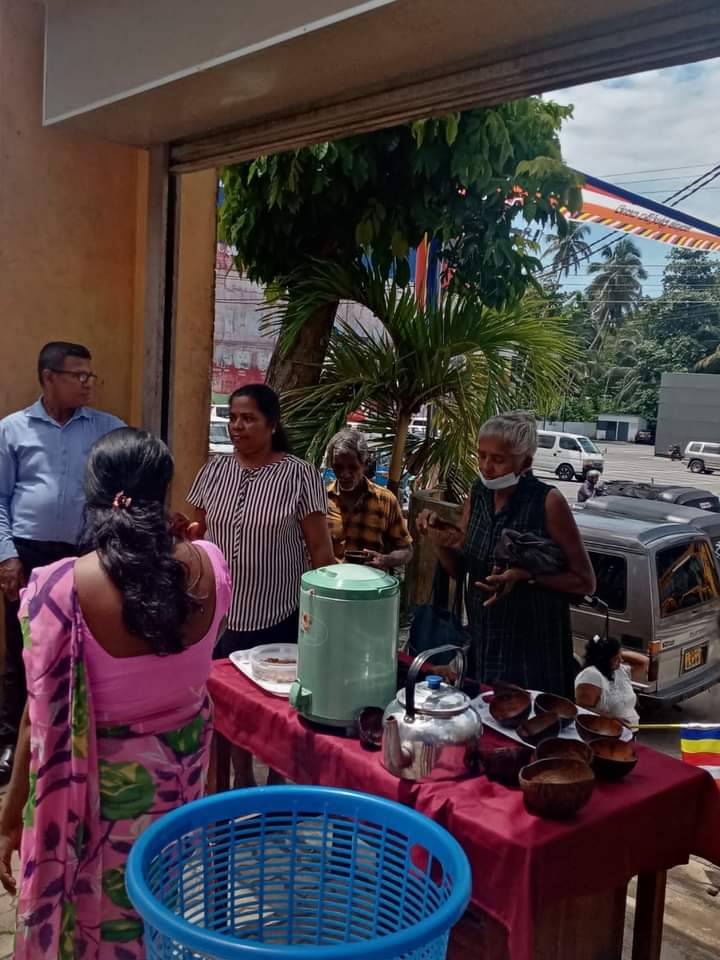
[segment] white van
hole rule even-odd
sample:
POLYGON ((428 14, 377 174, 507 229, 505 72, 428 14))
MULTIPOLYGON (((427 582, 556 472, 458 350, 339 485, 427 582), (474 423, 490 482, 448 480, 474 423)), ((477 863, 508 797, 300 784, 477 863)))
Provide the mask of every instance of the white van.
POLYGON ((555 475, 559 480, 568 481, 575 479, 582 482, 589 470, 604 471, 604 458, 597 446, 586 436, 559 432, 538 430, 538 447, 533 462, 534 469, 538 472, 549 472, 555 475))
POLYGON ((221 419, 212 419, 209 425, 209 454, 230 454, 234 453, 234 447, 229 435, 228 421, 221 419))

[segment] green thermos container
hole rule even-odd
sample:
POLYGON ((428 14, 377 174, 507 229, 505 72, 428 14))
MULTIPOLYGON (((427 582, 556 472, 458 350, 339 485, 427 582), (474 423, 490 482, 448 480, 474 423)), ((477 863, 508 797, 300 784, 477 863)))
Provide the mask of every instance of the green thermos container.
POLYGON ((355 727, 360 710, 368 706, 385 707, 395 698, 397 683, 397 650, 399 626, 399 583, 396 578, 375 568, 353 564, 339 564, 306 572, 302 578, 298 643, 298 677, 290 692, 290 702, 304 717, 322 724, 348 728, 355 727))

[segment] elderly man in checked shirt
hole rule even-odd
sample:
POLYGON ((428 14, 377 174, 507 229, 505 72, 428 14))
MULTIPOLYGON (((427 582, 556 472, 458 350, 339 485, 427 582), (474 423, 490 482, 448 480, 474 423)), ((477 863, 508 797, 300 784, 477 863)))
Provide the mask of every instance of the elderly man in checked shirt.
POLYGON ((362 553, 367 564, 381 569, 390 570, 407 564, 412 556, 412 541, 397 498, 390 491, 371 482, 366 476, 369 453, 367 440, 359 430, 345 429, 336 434, 329 443, 326 460, 337 478, 328 487, 328 521, 335 556, 339 563, 350 553, 362 553))
POLYGON ((18 616, 18 595, 34 569, 76 554, 81 532, 84 506, 83 481, 87 456, 95 441, 110 431, 125 425, 118 417, 87 407, 96 375, 91 369, 91 354, 85 346, 64 342, 45 344, 38 357, 38 375, 43 395, 32 405, 0 420, 0 589, 4 595, 5 661, 0 691, 0 786, 10 781, 19 724, 26 702, 26 682, 22 656, 23 642, 18 616))

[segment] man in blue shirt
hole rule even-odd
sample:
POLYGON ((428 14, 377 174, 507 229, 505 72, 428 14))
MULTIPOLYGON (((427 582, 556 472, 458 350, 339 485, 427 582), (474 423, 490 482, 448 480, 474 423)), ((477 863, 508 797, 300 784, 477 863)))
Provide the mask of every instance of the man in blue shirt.
POLYGON ((34 568, 77 554, 84 512, 83 479, 88 452, 99 437, 125 424, 115 416, 87 407, 96 376, 91 369, 91 355, 85 346, 63 342, 50 342, 39 352, 38 371, 43 396, 31 406, 0 421, 0 586, 5 602, 5 663, 0 688, 0 785, 9 781, 20 719, 26 702, 26 683, 22 654, 23 642, 18 616, 18 594, 34 568))

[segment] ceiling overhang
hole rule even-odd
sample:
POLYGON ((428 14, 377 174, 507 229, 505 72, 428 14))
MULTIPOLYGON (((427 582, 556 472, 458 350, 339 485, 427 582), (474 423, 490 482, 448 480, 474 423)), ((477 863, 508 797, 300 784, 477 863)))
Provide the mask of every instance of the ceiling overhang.
POLYGON ((99 138, 140 146, 170 143, 172 168, 182 172, 458 109, 497 102, 567 86, 720 55, 720 4, 715 0, 573 0, 457 0, 445 4, 432 0, 292 0, 202 0, 127 0, 110 5, 95 0, 47 0, 45 124, 64 126, 99 138))

